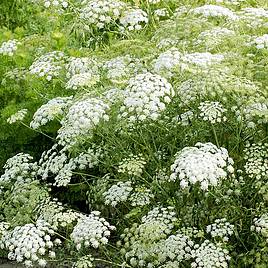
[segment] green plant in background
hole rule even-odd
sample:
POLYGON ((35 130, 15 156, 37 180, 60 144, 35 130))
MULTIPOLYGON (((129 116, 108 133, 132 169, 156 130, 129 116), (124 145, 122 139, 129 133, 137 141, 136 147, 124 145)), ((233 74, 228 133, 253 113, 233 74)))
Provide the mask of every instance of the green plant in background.
POLYGON ((1 131, 0 165, 2 169, 0 181, 0 255, 29 267, 42 267, 53 265, 60 267, 141 267, 154 268, 203 267, 266 267, 268 230, 267 193, 268 156, 267 131, 268 114, 266 64, 268 41, 267 34, 268 12, 266 2, 241 0, 177 1, 167 0, 113 1, 103 0, 77 1, 28 0, 1 3, 0 56, 0 91, 1 131))

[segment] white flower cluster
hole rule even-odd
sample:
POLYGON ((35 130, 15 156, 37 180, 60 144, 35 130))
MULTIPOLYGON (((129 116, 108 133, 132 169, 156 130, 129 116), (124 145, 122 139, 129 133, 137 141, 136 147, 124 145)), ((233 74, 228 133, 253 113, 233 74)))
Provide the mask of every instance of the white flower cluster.
POLYGON ((62 127, 59 129, 57 138, 60 144, 64 146, 71 146, 75 144, 80 138, 86 135, 90 135, 94 129, 99 123, 101 120, 108 121, 109 117, 106 112, 109 108, 109 106, 101 100, 97 98, 89 98, 81 100, 76 102, 70 107, 66 116, 61 120, 62 127))
POLYGON ((262 101, 257 101, 248 103, 244 103, 237 108, 238 107, 233 107, 232 109, 235 113, 239 122, 242 120, 246 123, 248 128, 255 128, 257 125, 262 124, 266 124, 268 121, 268 104, 267 100, 260 100, 262 101))
POLYGON ((170 103, 172 98, 175 94, 173 89, 170 83, 164 78, 160 76, 149 73, 138 74, 138 75, 130 80, 128 85, 124 92, 124 103, 120 110, 119 118, 127 118, 128 122, 131 124, 136 121, 143 121, 149 119, 156 120, 160 115, 160 113, 166 109, 166 105, 170 103))
POLYGON ((16 81, 25 80, 26 78, 26 74, 27 76, 28 70, 26 68, 22 67, 23 68, 14 68, 9 71, 8 71, 4 74, 4 78, 2 80, 2 84, 6 84, 8 79, 13 80, 18 80, 16 81))
POLYGON ((69 6, 68 1, 62 0, 42 0, 43 4, 45 8, 61 8, 65 9, 69 6))
POLYGON ((76 246, 77 250, 81 250, 82 246, 87 247, 91 246, 95 248, 97 248, 102 244, 104 245, 108 243, 108 238, 106 237, 109 237, 112 230, 115 230, 115 227, 110 225, 105 219, 100 217, 100 212, 98 211, 92 211, 88 216, 84 216, 79 219, 70 236, 71 240, 72 239, 76 246))
POLYGON ((233 37, 235 36, 235 32, 226 28, 218 27, 212 28, 214 29, 204 31, 200 33, 195 41, 195 44, 198 45, 203 45, 207 48, 213 49, 216 46, 222 43, 222 41, 229 37, 233 37))
POLYGON ((119 163, 118 170, 119 173, 123 173, 132 176, 141 176, 142 173, 146 164, 146 161, 142 154, 136 155, 130 154, 130 156, 129 157, 124 159, 119 163))
POLYGON ((250 41, 250 45, 252 45, 256 47, 258 49, 267 49, 268 47, 268 34, 264 34, 264 35, 254 38, 254 39, 251 43, 250 41))
POLYGON ((38 208, 38 213, 39 215, 38 220, 42 220, 48 223, 56 230, 60 228, 62 228, 66 229, 67 225, 69 227, 74 225, 81 216, 82 214, 63 207, 62 203, 59 202, 55 200, 51 200, 49 197, 48 199, 41 203, 38 208))
POLYGON ((77 74, 72 76, 68 81, 66 84, 66 89, 76 90, 79 88, 83 88, 87 87, 88 88, 93 86, 98 82, 100 81, 100 76, 91 72, 87 72, 85 73, 77 74))
MULTIPOLYGON (((177 70, 178 72, 182 66, 182 59, 183 55, 179 52, 177 48, 173 47, 168 50, 160 54, 157 59, 153 61, 153 68, 156 73, 163 75, 168 78, 173 76, 173 72, 177 70)), ((162 42, 160 46, 163 46, 162 42)))
POLYGON ((73 158, 69 158, 64 150, 62 150, 58 153, 55 151, 57 146, 58 145, 54 145, 51 149, 43 153, 39 162, 39 166, 38 173, 42 177, 43 181, 53 174, 55 176, 54 181, 55 179, 54 186, 65 186, 69 184, 71 180, 73 173, 74 169, 81 169, 92 168, 98 164, 99 160, 102 156, 102 151, 98 148, 88 148, 87 152, 83 152, 78 156, 73 158))
POLYGON ((158 170, 157 171, 153 178, 155 178, 153 179, 160 183, 164 183, 169 180, 168 170, 166 168, 162 168, 158 170))
POLYGON ((156 46, 157 48, 161 50, 174 47, 173 49, 175 49, 176 44, 177 46, 178 41, 177 39, 171 38, 164 38, 159 41, 158 42, 156 46))
POLYGON ((23 226, 17 226, 12 230, 6 232, 0 241, 0 248, 9 250, 8 259, 13 260, 20 263, 22 262, 27 267, 33 267, 38 265, 42 267, 46 266, 48 257, 52 259, 56 257, 53 247, 62 242, 58 239, 52 240, 52 237, 55 233, 49 224, 43 221, 39 220, 34 224, 27 224, 23 226))
POLYGON ((234 172, 233 164, 233 160, 229 157, 228 152, 225 148, 219 148, 211 143, 198 143, 193 147, 186 147, 177 153, 175 162, 171 165, 171 169, 172 173, 170 177, 170 181, 174 181, 179 177, 181 188, 186 188, 193 184, 200 183, 201 190, 208 190, 208 186, 216 186, 221 183, 221 181, 225 179, 234 172))
POLYGON ((118 203, 127 201, 128 198, 133 188, 130 181, 126 181, 128 182, 119 182, 111 187, 106 191, 103 194, 104 200, 105 198, 105 204, 108 205, 115 207, 118 203))
MULTIPOLYGON (((158 246, 158 258, 162 261, 160 262, 165 262, 169 260, 173 262, 179 263, 182 261, 189 260, 192 256, 192 249, 194 245, 194 243, 188 236, 183 234, 179 232, 178 232, 174 235, 169 236, 166 240, 161 241, 158 246)), ((177 266, 178 267, 181 265, 177 266)))
POLYGON ((129 200, 132 206, 136 207, 137 206, 144 206, 150 204, 152 198, 154 198, 154 196, 151 191, 151 190, 147 188, 140 186, 142 187, 139 187, 135 188, 134 192, 130 195, 129 200))
POLYGON ((214 223, 206 227, 206 232, 210 234, 213 238, 221 238, 223 242, 227 242, 229 241, 229 237, 234 233, 234 225, 230 224, 225 217, 220 219, 216 219, 214 223))
POLYGON ((256 232, 261 234, 266 240, 268 242, 268 213, 264 214, 260 217, 253 220, 254 225, 251 226, 251 231, 256 231, 256 232))
POLYGON ((117 57, 105 62, 103 66, 104 70, 108 71, 107 72, 107 78, 111 80, 112 82, 117 83, 122 83, 129 79, 132 75, 136 74, 139 70, 142 70, 142 66, 141 61, 129 55, 124 55, 126 56, 121 56, 117 57))
MULTIPOLYGON (((134 223, 131 228, 126 228, 121 236, 124 244, 120 252, 125 256, 126 260, 130 263, 131 267, 159 267, 162 257, 162 261, 165 261, 165 257, 167 257, 168 249, 165 251, 162 241, 167 238, 174 226, 174 222, 177 221, 173 207, 164 208, 156 207, 145 216, 142 219, 142 224, 138 225, 139 224, 134 223)), ((119 246, 123 245, 120 241, 119 246)))
POLYGON ((13 56, 18 47, 21 43, 14 39, 10 40, 2 43, 1 47, 0 45, 0 55, 3 54, 1 55, 13 56))
POLYGON ((195 261, 191 263, 191 267, 194 268, 208 267, 215 268, 227 268, 228 266, 228 262, 230 259, 229 253, 227 249, 223 249, 210 242, 209 240, 205 240, 201 245, 195 245, 194 248, 195 248, 192 252, 192 257, 194 257, 195 261))
POLYGON ((149 0, 147 1, 151 4, 157 4, 161 2, 163 0, 149 0))
POLYGON ((246 161, 244 168, 246 173, 250 178, 254 178, 256 181, 260 181, 263 178, 267 177, 268 171, 268 144, 266 143, 260 143, 254 144, 247 143, 244 150, 244 158, 246 161))
POLYGON ((118 101, 122 101, 124 93, 124 91, 118 88, 111 88, 104 92, 103 96, 106 101, 112 104, 114 104, 118 102, 118 101))
POLYGON ((212 124, 224 122, 227 120, 226 116, 223 114, 225 114, 227 110, 223 107, 221 103, 217 102, 214 102, 207 101, 200 103, 200 104, 198 108, 200 111, 200 116, 202 119, 202 120, 210 122, 212 124))
POLYGON ((58 118, 63 115, 66 108, 71 105, 73 97, 71 96, 69 97, 57 97, 50 100, 45 104, 40 107, 35 113, 31 122, 30 123, 30 127, 34 129, 37 129, 42 126, 47 124, 48 122, 53 120, 56 118, 58 118))
POLYGON ((268 24, 268 10, 266 10, 262 8, 246 7, 248 8, 242 8, 240 12, 238 12, 239 18, 241 21, 245 21, 248 27, 252 28, 263 27, 263 26, 267 28, 268 24))
POLYGON ((37 174, 37 170, 38 168, 37 163, 30 163, 33 159, 33 157, 28 154, 20 153, 8 159, 3 167, 5 172, 4 173, 0 178, 0 184, 5 183, 3 184, 8 183, 12 181, 20 183, 31 180, 37 174))
POLYGON ((28 109, 23 109, 16 112, 16 113, 12 115, 7 119, 7 123, 12 124, 18 121, 23 121, 23 120, 27 114, 28 113, 28 109))
POLYGON ((148 22, 149 21, 147 13, 141 9, 128 9, 126 10, 125 10, 120 18, 120 23, 121 23, 123 27, 122 30, 126 30, 130 31, 137 30, 141 30, 148 22))
POLYGON ((116 0, 91 0, 89 1, 83 1, 84 6, 80 11, 80 19, 81 19, 86 23, 91 26, 97 27, 97 28, 101 29, 105 27, 105 26, 109 24, 114 23, 119 19, 122 14, 123 11, 127 6, 124 2, 116 0))
POLYGON ((201 52, 197 52, 195 53, 185 54, 182 60, 186 63, 196 65, 200 67, 206 68, 214 64, 220 63, 220 62, 224 60, 224 55, 220 54, 212 54, 208 52, 204 52, 200 53, 201 52))
POLYGON ((174 226, 174 224, 177 220, 176 214, 174 210, 174 207, 168 206, 170 207, 156 207, 150 211, 148 213, 146 216, 142 217, 142 223, 147 224, 149 223, 160 222, 164 223, 167 226, 162 231, 168 234, 169 233, 170 233, 174 226))
POLYGON ((35 60, 29 68, 30 73, 36 75, 40 77, 44 77, 49 81, 53 78, 59 76, 60 72, 63 69, 65 57, 63 52, 59 51, 54 51, 45 54, 35 60))
POLYGON ((66 69, 66 77, 70 79, 73 76, 77 74, 79 74, 91 72, 97 75, 99 72, 99 63, 95 59, 88 57, 70 57, 65 67, 66 69))
POLYGON ((232 11, 229 9, 228 8, 216 5, 205 5, 193 9, 192 11, 194 14, 201 15, 205 17, 213 17, 226 18, 230 20, 234 20, 238 19, 237 15, 232 11))
POLYGON ((0 240, 1 242, 1 237, 7 232, 10 226, 11 225, 7 222, 0 222, 0 240))
POLYGON ((94 259, 92 255, 85 255, 87 256, 83 256, 78 259, 72 266, 72 268, 90 268, 95 266, 93 264, 94 260, 94 259))
MULTIPOLYGON (((197 101, 209 99, 213 98, 214 99, 221 100, 221 102, 226 102, 226 95, 237 97, 241 99, 241 96, 246 96, 247 100, 249 95, 253 96, 258 94, 259 88, 258 86, 249 80, 239 78, 235 76, 231 75, 224 71, 216 69, 209 69, 191 79, 185 81, 180 84, 176 90, 181 100, 180 105, 188 108, 192 104, 193 104, 197 101)), ((243 113, 243 109, 245 109, 245 105, 240 108, 235 107, 233 110, 237 113, 243 113)))

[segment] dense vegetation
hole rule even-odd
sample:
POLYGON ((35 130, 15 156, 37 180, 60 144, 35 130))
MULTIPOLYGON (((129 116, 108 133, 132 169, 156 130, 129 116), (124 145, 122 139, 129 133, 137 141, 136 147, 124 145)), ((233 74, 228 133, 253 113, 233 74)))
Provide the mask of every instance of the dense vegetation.
POLYGON ((177 268, 182 267, 268 267, 268 261, 268 63, 268 2, 255 0, 209 0, 205 1, 149 0, 14 0, 0 2, 0 142, 0 256, 21 263, 27 267, 117 267, 177 268))

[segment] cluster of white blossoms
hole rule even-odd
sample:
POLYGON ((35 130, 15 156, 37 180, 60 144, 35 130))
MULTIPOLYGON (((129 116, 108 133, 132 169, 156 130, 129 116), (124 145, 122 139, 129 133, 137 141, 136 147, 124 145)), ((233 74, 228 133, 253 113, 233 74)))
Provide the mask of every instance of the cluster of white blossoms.
POLYGON ((223 242, 227 242, 229 241, 229 237, 234 233, 234 225, 228 222, 226 218, 222 218, 220 219, 216 219, 214 223, 206 227, 206 232, 210 234, 212 238, 221 238, 223 242))
POLYGON ((254 39, 250 44, 255 46, 258 49, 268 49, 268 34, 264 34, 264 35, 254 38, 254 39))
POLYGON ((133 193, 130 195, 129 200, 131 205, 135 207, 138 206, 144 206, 150 204, 152 198, 154 198, 154 194, 151 191, 151 190, 142 186, 138 187, 136 187, 133 193))
POLYGON ((45 8, 61 8, 65 9, 69 6, 68 1, 64 0, 41 0, 41 1, 45 8))
POLYGON ((226 116, 224 115, 227 111, 220 102, 214 102, 206 101, 201 103, 200 104, 198 108, 200 111, 200 116, 202 119, 202 120, 210 122, 212 124, 224 122, 227 120, 226 116))
POLYGON ((7 41, 2 43, 0 47, 0 55, 3 54, 1 55, 13 56, 18 47, 21 43, 14 39, 7 41))
POLYGON ((78 259, 74 264, 73 262, 72 268, 90 268, 95 266, 93 264, 94 260, 94 259, 92 255, 85 255, 87 256, 83 256, 78 259))
POLYGON ((175 48, 175 47, 178 43, 178 39, 172 38, 164 38, 160 40, 159 40, 156 45, 157 48, 161 50, 167 49, 169 48, 173 48, 171 47, 175 48))
POLYGON ((120 18, 120 23, 123 27, 122 28, 122 30, 134 31, 132 30, 141 30, 148 22, 149 21, 147 13, 141 9, 129 9, 125 10, 120 18))
POLYGON ((52 200, 48 198, 38 206, 38 216, 39 214, 38 220, 42 220, 48 223, 56 230, 57 230, 61 228, 67 229, 65 228, 73 227, 74 225, 81 216, 82 214, 78 212, 67 209, 61 203, 56 200, 52 200))
POLYGON ((100 217, 100 212, 98 211, 92 211, 89 215, 81 217, 78 221, 71 234, 70 237, 75 244, 78 251, 79 250, 83 247, 81 246, 87 247, 91 246, 97 249, 100 245, 104 245, 108 243, 108 238, 110 235, 111 231, 115 230, 115 227, 109 224, 105 219, 100 217))
POLYGON ((123 100, 124 91, 118 88, 111 88, 104 92, 103 96, 106 101, 111 104, 114 104, 118 102, 123 100))
POLYGON ((142 65, 139 59, 134 58, 130 55, 126 55, 124 56, 120 56, 112 59, 105 62, 103 66, 104 69, 107 73, 107 78, 111 80, 112 82, 117 83, 123 83, 127 81, 131 76, 135 75, 138 71, 143 69, 142 65))
POLYGON ((79 88, 89 88, 93 86, 98 82, 100 81, 100 77, 99 75, 92 72, 87 72, 85 73, 77 74, 72 76, 68 81, 66 84, 66 89, 76 90, 79 88))
POLYGON ((136 207, 137 206, 144 206, 150 203, 152 198, 154 197, 150 189, 148 189, 142 186, 134 188, 133 189, 132 184, 129 180, 125 182, 119 182, 116 184, 112 186, 106 191, 103 194, 104 199, 106 205, 110 205, 114 207, 118 205, 119 203, 129 201, 131 205, 132 206, 136 207))
POLYGON ((209 240, 205 240, 201 245, 196 244, 193 251, 192 252, 192 257, 196 259, 191 263, 191 267, 194 268, 201 268, 205 267, 218 268, 222 267, 223 268, 227 268, 228 266, 228 262, 231 258, 230 259, 229 253, 227 249, 223 249, 210 242, 209 240))
POLYGON ((23 68, 14 68, 9 71, 8 70, 5 74, 4 72, 3 78, 1 83, 4 85, 8 84, 7 83, 7 80, 17 80, 15 81, 25 80, 27 75, 28 71, 26 68, 22 67, 23 68))
POLYGON ((156 9, 153 13, 156 18, 156 19, 160 20, 162 18, 169 17, 170 13, 169 15, 169 10, 166 8, 159 8, 161 9, 156 9))
POLYGON ((63 68, 65 59, 64 53, 60 51, 54 51, 45 54, 35 60, 29 68, 30 73, 36 75, 40 77, 44 77, 49 81, 58 76, 59 76, 60 72, 63 68))
POLYGON ((267 177, 268 171, 268 144, 266 143, 254 143, 252 144, 248 143, 245 145, 244 154, 244 158, 246 162, 244 166, 245 172, 250 178, 253 178, 257 180, 255 181, 259 181, 263 178, 267 177))
POLYGON ((110 205, 114 207, 118 204, 122 202, 126 202, 133 188, 130 181, 125 181, 127 182, 119 182, 116 184, 112 186, 106 191, 103 194, 104 200, 105 198, 105 203, 106 205, 110 205))
POLYGON ((235 31, 220 27, 217 27, 201 32, 196 39, 195 42, 196 45, 203 45, 207 48, 212 49, 216 46, 222 43, 222 41, 229 37, 234 37, 235 35, 235 31))
POLYGON ((129 157, 122 160, 119 164, 118 168, 118 172, 121 173, 132 176, 141 176, 142 173, 146 164, 146 161, 142 154, 136 155, 130 154, 130 156, 129 157))
POLYGON ((159 222, 163 223, 167 226, 162 231, 165 233, 169 234, 173 228, 174 226, 174 224, 177 220, 176 214, 174 208, 175 207, 170 206, 168 207, 156 207, 150 211, 148 212, 146 216, 142 217, 142 223, 146 224, 150 223, 159 222))
POLYGON ((91 72, 97 75, 99 72, 99 63, 94 58, 86 57, 70 57, 67 64, 65 65, 66 71, 66 77, 69 79, 73 76, 77 74, 79 74, 91 72))
POLYGON ((241 11, 238 12, 239 18, 241 21, 245 21, 248 27, 252 28, 263 27, 263 26, 266 27, 268 26, 268 10, 261 8, 248 7, 246 8, 242 8, 241 11))
POLYGON ((7 222, 0 222, 0 240, 1 242, 1 237, 7 232, 10 226, 11 225, 7 222))
POLYGON ((243 117, 249 128, 254 128, 258 125, 260 124, 264 124, 268 123, 268 103, 265 99, 265 101, 258 101, 244 105, 241 106, 240 109, 236 110, 236 114, 237 114, 239 118, 243 117))
MULTIPOLYGON (((188 107, 193 104, 197 101, 209 99, 215 99, 219 100, 223 103, 228 103, 226 96, 233 96, 234 98, 238 98, 243 101, 245 99, 240 96, 245 96, 246 101, 248 99, 248 95, 253 96, 258 95, 259 87, 255 84, 249 80, 236 77, 223 70, 213 69, 206 70, 202 73, 191 79, 185 81, 180 84, 176 90, 181 100, 180 105, 183 107, 188 107)), ((247 113, 243 111, 248 107, 252 107, 253 105, 249 106, 249 105, 243 103, 243 104, 233 108, 232 109, 236 114, 238 118, 248 118, 253 120, 252 116, 254 112, 250 113, 248 108, 247 113)), ((257 109, 254 116, 257 117, 257 109)), ((259 116, 261 116, 261 112, 259 116)))
POLYGON ((193 9, 192 11, 194 14, 201 15, 205 17, 214 17, 225 18, 230 20, 234 20, 238 19, 237 15, 232 11, 229 9, 228 8, 216 5, 205 5, 193 9))
POLYGON ((251 231, 254 231, 261 234, 266 240, 268 243, 268 213, 264 214, 260 217, 258 218, 254 218, 253 223, 254 225, 251 226, 251 231))
POLYGON ((104 28, 105 26, 116 22, 120 17, 127 6, 127 4, 121 1, 115 0, 91 0, 89 1, 83 1, 81 4, 85 6, 79 11, 80 13, 80 19, 86 23, 87 25, 96 27, 100 29, 104 28))
POLYGON ((185 54, 182 59, 185 63, 196 65, 200 67, 204 67, 205 68, 218 63, 222 62, 224 59, 224 55, 220 54, 212 54, 208 52, 204 52, 200 53, 201 52, 194 52, 196 53, 185 54))
POLYGON ((33 157, 28 154, 20 153, 8 159, 5 164, 3 168, 4 168, 4 173, 0 178, 0 184, 5 183, 3 184, 8 183, 12 181, 20 183, 20 182, 23 183, 24 181, 31 180, 37 173, 38 166, 37 163, 32 163, 33 157))
POLYGON ((161 2, 163 0, 149 0, 147 1, 151 4, 157 4, 161 2))
POLYGON ((147 119, 156 120, 160 115, 160 113, 166 109, 166 105, 170 103, 172 98, 175 94, 175 93, 170 83, 164 78, 158 75, 153 74, 149 73, 142 73, 144 74, 139 74, 130 80, 128 85, 124 92, 124 98, 122 107, 120 109, 119 119, 126 118, 131 125, 136 121, 143 121, 147 119))
POLYGON ((37 129, 42 126, 55 119, 60 119, 60 118, 64 113, 65 109, 67 109, 67 107, 71 105, 73 97, 71 96, 69 97, 57 97, 50 100, 45 104, 43 105, 34 113, 32 121, 30 123, 30 127, 34 129, 37 129))
POLYGON ((26 116, 28 112, 28 109, 23 109, 16 112, 16 113, 12 115, 7 119, 7 123, 12 124, 17 122, 18 121, 23 121, 26 116))
POLYGON ((186 147, 177 153, 175 157, 176 158, 174 164, 171 165, 171 169, 172 173, 169 179, 171 181, 180 180, 180 185, 183 189, 188 187, 192 184, 200 183, 201 190, 207 191, 209 186, 216 186, 220 184, 222 180, 226 179, 229 175, 233 174, 234 170, 233 165, 234 164, 233 160, 229 157, 228 152, 225 148, 219 148, 211 143, 198 143, 193 147, 186 147))
POLYGON ((43 153, 39 162, 38 174, 43 178, 41 179, 46 180, 49 176, 53 175, 55 181, 53 185, 58 186, 65 186, 69 184, 73 176, 73 172, 77 169, 81 169, 92 168, 96 166, 99 162, 99 161, 102 156, 102 150, 99 148, 90 148, 85 152, 80 153, 77 157, 71 158, 68 157, 66 152, 63 150, 57 153, 56 150, 57 145, 54 145, 51 149, 43 153))
POLYGON ((183 57, 182 53, 178 51, 178 49, 174 47, 173 47, 168 50, 162 53, 158 56, 158 58, 153 61, 153 68, 155 72, 169 78, 173 76, 175 70, 179 71, 181 67, 183 69, 182 61, 182 57, 183 57))
POLYGON ((56 257, 55 251, 52 250, 56 245, 62 242, 58 239, 52 240, 55 233, 53 229, 49 224, 39 219, 35 224, 28 224, 21 226, 17 226, 12 230, 5 233, 0 241, 0 248, 9 250, 8 258, 17 262, 22 263, 27 267, 34 267, 38 266, 45 267, 47 263, 48 258, 52 259, 56 257))
MULTIPOLYGON (((162 244, 158 244, 167 238, 174 226, 175 221, 177 221, 173 207, 164 208, 160 207, 156 207, 145 216, 142 219, 142 223, 139 225, 134 223, 131 228, 126 228, 121 236, 122 242, 121 241, 117 244, 121 246, 123 242, 123 246, 120 253, 124 255, 126 260, 130 263, 131 267, 157 267, 160 263, 161 256, 163 262, 164 250, 162 244)), ((168 254, 167 250, 165 254, 168 254)))
POLYGON ((58 130, 58 134, 57 138, 60 144, 64 146, 71 146, 75 144, 79 139, 86 135, 91 135, 95 127, 99 124, 101 120, 108 121, 110 117, 106 114, 110 107, 100 99, 96 98, 87 98, 85 99, 79 100, 72 105, 69 109, 67 114, 61 121, 62 127, 58 130))
MULTIPOLYGON (((179 231, 175 234, 170 236, 165 240, 161 241, 158 246, 158 250, 157 254, 159 259, 162 263, 167 261, 168 260, 174 262, 174 261, 179 264, 181 261, 190 260, 192 256, 192 249, 194 245, 194 243, 188 236, 183 234, 179 231)), ((180 267, 180 264, 179 266, 176 267, 180 267)))

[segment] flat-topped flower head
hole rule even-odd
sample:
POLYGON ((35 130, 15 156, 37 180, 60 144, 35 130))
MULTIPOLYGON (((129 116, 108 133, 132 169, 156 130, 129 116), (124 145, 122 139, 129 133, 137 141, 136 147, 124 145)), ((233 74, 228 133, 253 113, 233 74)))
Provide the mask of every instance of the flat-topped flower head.
POLYGON ((45 104, 40 107, 35 113, 31 122, 30 123, 30 127, 34 129, 36 129, 42 126, 47 124, 48 122, 58 118, 59 119, 63 115, 66 108, 71 105, 73 97, 69 97, 57 97, 52 99, 45 104))
POLYGON ((126 119, 131 125, 135 122, 143 121, 147 119, 156 120, 160 115, 166 108, 166 105, 170 103, 172 98, 175 94, 173 89, 170 83, 164 78, 158 75, 153 74, 148 73, 139 74, 130 80, 126 89, 125 88, 123 103, 122 107, 120 109, 119 119, 126 119))
POLYGON ((0 55, 13 56, 16 51, 18 47, 21 43, 15 39, 13 39, 2 43, 0 47, 0 55))
POLYGON ((170 181, 180 180, 180 185, 183 189, 195 184, 199 183, 202 190, 208 190, 209 186, 216 186, 220 184, 222 180, 227 179, 234 171, 233 164, 233 160, 229 156, 227 150, 223 148, 219 148, 211 143, 198 143, 193 147, 186 147, 177 153, 175 161, 171 168, 172 173, 170 177, 170 181))
POLYGON ((68 111, 66 116, 61 120, 62 127, 59 129, 57 138, 60 144, 64 146, 70 146, 75 144, 79 138, 85 135, 90 135, 94 129, 100 122, 101 120, 108 121, 109 119, 107 113, 109 106, 100 99, 96 98, 88 98, 76 102, 71 106, 68 111))

